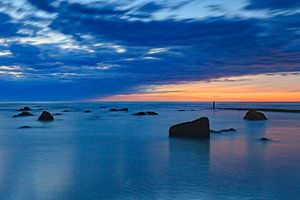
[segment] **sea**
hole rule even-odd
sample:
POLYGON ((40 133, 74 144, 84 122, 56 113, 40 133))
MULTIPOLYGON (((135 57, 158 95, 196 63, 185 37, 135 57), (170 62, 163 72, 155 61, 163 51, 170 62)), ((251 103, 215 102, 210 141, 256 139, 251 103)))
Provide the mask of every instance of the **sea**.
MULTIPOLYGON (((246 121, 242 119, 246 111, 211 109, 212 102, 49 102, 21 102, 17 103, 0 103, 0 200, 97 200, 102 199, 123 200, 174 199, 191 200, 296 200, 300 199, 300 113, 264 112, 268 119, 267 121, 246 121), (193 120, 207 115, 210 121, 210 128, 216 130, 234 128, 237 132, 212 133, 209 140, 169 138, 169 127, 175 124, 193 120), (53 122, 44 123, 36 120, 43 110, 63 115, 56 115, 53 122), (16 110, 29 105, 33 116, 16 118, 11 117, 21 112, 16 110), (159 114, 155 116, 136 116, 132 114, 140 111, 153 111, 159 114), (109 112, 109 108, 128 108, 129 112, 109 112), (259 141, 263 137, 270 138, 267 142, 259 141), (18 129, 22 126, 31 126, 31 129, 18 129), (83 112, 90 109, 90 113, 83 112)), ((300 103, 255 103, 217 102, 215 107, 256 108, 275 108, 300 109, 300 103)))

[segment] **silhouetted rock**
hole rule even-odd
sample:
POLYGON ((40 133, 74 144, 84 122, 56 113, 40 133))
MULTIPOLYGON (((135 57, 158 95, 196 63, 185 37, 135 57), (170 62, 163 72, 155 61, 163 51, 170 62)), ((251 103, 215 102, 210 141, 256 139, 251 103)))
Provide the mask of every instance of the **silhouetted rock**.
POLYGON ((23 126, 19 127, 19 129, 29 129, 33 127, 30 126, 23 126))
POLYGON ((147 115, 146 114, 146 112, 138 112, 132 115, 141 116, 147 115))
POLYGON ((147 115, 158 115, 158 113, 151 111, 146 112, 147 115))
POLYGON ((259 139, 260 141, 265 142, 270 141, 270 139, 263 137, 259 139))
POLYGON ((54 119, 54 118, 49 112, 45 111, 44 110, 38 119, 38 121, 53 121, 54 119))
POLYGON ((24 111, 19 114, 17 115, 12 116, 14 117, 12 118, 19 117, 23 117, 32 116, 34 115, 28 112, 24 111))
POLYGON ((33 110, 29 107, 25 107, 18 110, 19 111, 29 111, 33 110))
POLYGON ((180 123, 182 124, 177 124, 171 127, 169 131, 169 136, 172 137, 181 137, 200 138, 209 138, 210 136, 209 120, 207 117, 204 117, 200 118, 190 122, 180 123))
POLYGON ((84 113, 91 113, 91 110, 85 110, 84 113))
POLYGON ((151 115, 158 115, 158 113, 152 111, 148 111, 146 112, 138 112, 132 115, 140 116, 151 115))
POLYGON ((217 130, 210 130, 211 133, 217 133, 230 132, 236 132, 236 129, 232 128, 228 129, 224 129, 216 131, 217 130))
POLYGON ((244 117, 245 120, 249 120, 253 121, 260 120, 267 120, 266 116, 262 113, 255 110, 249 110, 244 117))
POLYGON ((126 111, 126 112, 130 110, 128 108, 124 108, 118 109, 113 108, 108 111, 112 112, 125 111, 126 111))

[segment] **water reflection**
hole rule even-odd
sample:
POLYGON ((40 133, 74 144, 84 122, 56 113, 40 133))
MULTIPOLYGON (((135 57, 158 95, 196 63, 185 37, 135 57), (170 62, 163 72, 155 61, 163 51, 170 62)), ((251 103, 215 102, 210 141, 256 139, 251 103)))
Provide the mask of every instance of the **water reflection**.
POLYGON ((207 195, 208 179, 208 174, 210 159, 210 140, 197 140, 181 139, 173 138, 169 140, 169 155, 168 176, 168 180, 167 184, 169 193, 165 198, 184 199, 188 198, 189 199, 193 198, 200 199, 207 195))

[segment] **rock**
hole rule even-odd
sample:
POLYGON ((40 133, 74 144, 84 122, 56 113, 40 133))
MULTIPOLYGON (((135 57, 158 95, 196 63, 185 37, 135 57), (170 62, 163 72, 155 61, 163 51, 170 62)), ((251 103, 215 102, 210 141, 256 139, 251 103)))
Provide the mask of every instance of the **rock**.
POLYGON ((244 117, 244 120, 249 120, 253 121, 260 120, 267 120, 266 116, 262 113, 260 112, 255 111, 257 110, 249 110, 244 117))
POLYGON ((63 114, 61 113, 55 113, 51 115, 55 116, 61 116, 63 114))
POLYGON ((133 115, 139 116, 143 116, 147 114, 144 112, 140 112, 133 114, 133 115))
POLYGON ((209 120, 207 117, 203 117, 192 121, 174 125, 170 128, 169 132, 169 136, 172 137, 181 137, 200 138, 208 138, 210 137, 210 133, 209 120))
POLYGON ((30 126, 23 126, 19 127, 19 129, 29 129, 33 127, 30 126))
POLYGON ((177 111, 183 112, 187 110, 181 109, 177 111))
POLYGON ((71 112, 68 110, 64 110, 61 112, 71 112))
POLYGON ((53 121, 54 119, 54 118, 49 112, 45 111, 44 110, 38 119, 38 121, 53 121))
POLYGON ((126 112, 130 110, 128 108, 124 108, 118 109, 113 108, 108 111, 113 112, 122 111, 126 111, 126 112))
POLYGON ((91 113, 91 110, 85 110, 84 113, 91 113))
POLYGON ((132 115, 140 116, 151 115, 158 115, 158 113, 152 111, 148 111, 146 112, 138 112, 132 115))
POLYGON ((216 133, 229 132, 236 132, 236 129, 232 128, 228 129, 224 129, 216 131, 217 130, 210 130, 210 133, 216 133))
POLYGON ((158 115, 158 113, 151 111, 146 112, 147 115, 158 115))
POLYGON ((19 111, 31 111, 32 109, 28 107, 25 107, 18 110, 19 111))
POLYGON ((260 141, 265 142, 270 141, 270 139, 263 137, 259 139, 260 141))
POLYGON ((12 118, 19 117, 23 117, 32 116, 34 115, 28 112, 24 111, 19 114, 17 115, 12 116, 14 117, 12 118))

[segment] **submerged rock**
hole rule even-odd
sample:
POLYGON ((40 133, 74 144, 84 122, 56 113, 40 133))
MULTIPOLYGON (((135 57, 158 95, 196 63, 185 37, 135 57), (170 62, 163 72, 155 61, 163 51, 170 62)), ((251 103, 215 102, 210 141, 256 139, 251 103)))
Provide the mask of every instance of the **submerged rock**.
POLYGON ((139 116, 143 116, 147 114, 144 112, 138 112, 134 114, 133 115, 139 116))
POLYGON ((158 113, 151 111, 146 112, 147 115, 158 115, 158 113))
POLYGON ((61 113, 55 113, 51 115, 55 116, 61 116, 63 114, 61 113))
POLYGON ((258 120, 267 120, 266 116, 262 113, 255 110, 249 110, 244 117, 245 120, 257 121, 258 120))
POLYGON ((61 112, 71 112, 68 110, 64 110, 61 112))
POLYGON ((177 111, 183 112, 187 110, 181 109, 177 111))
POLYGON ((19 127, 19 129, 29 129, 33 127, 30 126, 23 126, 19 127))
POLYGON ((19 111, 29 111, 33 110, 29 107, 24 107, 18 110, 19 111))
POLYGON ((108 111, 112 112, 125 111, 126 111, 126 112, 130 110, 128 108, 124 108, 118 109, 113 108, 108 111))
POLYGON ((152 111, 148 111, 146 112, 138 112, 132 115, 140 116, 151 115, 158 115, 158 113, 152 111))
POLYGON ((19 117, 23 117, 32 116, 34 115, 28 112, 24 111, 20 113, 21 114, 15 115, 12 117, 14 118, 19 117))
POLYGON ((207 117, 203 117, 192 121, 174 125, 170 128, 169 132, 169 136, 172 137, 177 137, 204 138, 208 139, 210 136, 209 120, 207 117))
POLYGON ((228 128, 230 129, 225 129, 219 130, 215 131, 217 130, 210 130, 210 133, 217 133, 230 132, 236 132, 236 129, 232 128, 228 128))
POLYGON ((44 110, 38 119, 38 121, 53 121, 54 119, 54 118, 49 112, 45 111, 44 110))
POLYGON ((85 110, 84 113, 91 113, 91 110, 85 110))
POLYGON ((259 140, 263 142, 272 141, 270 139, 263 137, 259 139, 259 140))

